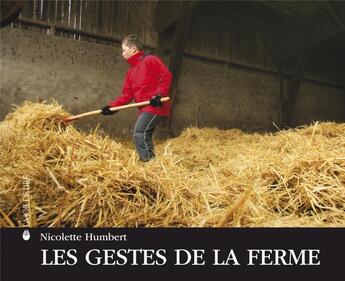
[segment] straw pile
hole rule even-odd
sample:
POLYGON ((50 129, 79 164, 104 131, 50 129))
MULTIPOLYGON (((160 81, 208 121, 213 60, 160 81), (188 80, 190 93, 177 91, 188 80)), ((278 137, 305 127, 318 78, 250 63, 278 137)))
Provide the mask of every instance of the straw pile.
POLYGON ((135 151, 129 146, 96 131, 88 134, 79 131, 71 125, 65 127, 60 119, 68 115, 60 106, 34 103, 26 103, 11 114, 0 124, 1 190, 1 225, 7 227, 11 226, 86 227, 189 227, 238 226, 242 227, 273 226, 345 226, 345 124, 327 123, 316 123, 308 127, 284 131, 274 134, 245 134, 238 130, 228 130, 188 128, 177 138, 168 140, 156 146, 158 158, 145 164, 139 163, 135 151))

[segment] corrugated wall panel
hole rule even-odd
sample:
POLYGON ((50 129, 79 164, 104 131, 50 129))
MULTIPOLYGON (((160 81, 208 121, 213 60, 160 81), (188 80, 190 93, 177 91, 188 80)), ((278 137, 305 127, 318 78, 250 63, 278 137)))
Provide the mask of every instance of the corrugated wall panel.
MULTIPOLYGON (((266 49, 264 40, 260 30, 256 27, 233 18, 223 16, 215 13, 202 10, 198 10, 194 15, 191 28, 190 36, 187 41, 187 50, 192 53, 201 54, 208 56, 214 56, 219 58, 223 58, 230 61, 251 66, 257 66, 264 67, 271 70, 275 70, 275 67, 266 49)), ((273 41, 273 37, 269 39, 273 41)))
MULTIPOLYGON (((152 37, 130 9, 127 1, 106 1, 84 0, 32 0, 25 1, 21 16, 27 18, 32 19, 43 20, 52 23, 80 29, 84 31, 114 36, 122 37, 130 33, 139 33, 149 44, 152 39, 152 37)), ((151 23, 154 15, 155 1, 136 1, 135 3, 145 19, 151 23)))
MULTIPOLYGON (((274 45, 274 38, 267 31, 263 37, 263 30, 243 19, 226 16, 217 12, 203 8, 197 8, 193 16, 190 33, 186 45, 187 52, 228 60, 230 62, 272 70, 277 70, 267 50, 267 44, 274 45)), ((147 44, 155 45, 155 41, 152 35, 132 11, 127 1, 66 0, 31 0, 25 1, 21 16, 28 18, 35 19, 79 29, 84 31, 102 34, 114 37, 121 38, 131 33, 138 33, 147 44)), ((307 77, 328 81, 340 82, 339 63, 330 50, 326 50, 319 56, 314 56, 308 66, 307 77)), ((142 14, 146 22, 153 23, 156 1, 136 1, 135 5, 142 14)), ((97 40, 86 36, 77 36, 67 32, 60 32, 61 36, 97 42, 97 40)), ((293 62, 285 68, 290 74, 293 70, 293 62)), ((45 32, 44 28, 24 26, 28 28, 45 32)), ((173 32, 170 32, 170 38, 166 46, 171 47, 173 32)))

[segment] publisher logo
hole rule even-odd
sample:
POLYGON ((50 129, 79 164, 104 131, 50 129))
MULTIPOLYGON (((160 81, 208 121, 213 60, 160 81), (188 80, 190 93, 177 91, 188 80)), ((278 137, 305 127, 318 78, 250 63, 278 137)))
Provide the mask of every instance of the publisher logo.
POLYGON ((29 230, 24 230, 22 236, 23 240, 28 241, 30 238, 30 234, 29 230))

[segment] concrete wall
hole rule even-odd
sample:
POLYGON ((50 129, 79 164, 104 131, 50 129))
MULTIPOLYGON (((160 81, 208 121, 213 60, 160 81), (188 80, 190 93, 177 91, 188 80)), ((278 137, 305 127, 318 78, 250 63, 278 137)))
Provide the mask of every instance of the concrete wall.
POLYGON ((228 66, 219 64, 207 63, 190 59, 184 59, 183 72, 180 77, 178 93, 178 107, 176 108, 174 121, 182 127, 186 127, 190 124, 205 127, 231 128, 235 127, 250 131, 259 130, 269 130, 273 128, 272 122, 279 123, 279 84, 277 79, 271 75, 258 74, 257 72, 251 72, 228 66))
POLYGON ((345 89, 342 89, 320 85, 312 83, 305 82, 301 84, 300 93, 297 99, 293 123, 295 126, 307 124, 317 120, 326 121, 345 122, 345 89))
MULTIPOLYGON (((106 105, 109 100, 114 98, 121 92, 122 80, 127 69, 127 63, 123 61, 120 49, 108 46, 51 36, 36 32, 12 28, 2 28, 1 33, 1 94, 0 98, 1 118, 2 120, 11 109, 11 104, 20 104, 26 100, 38 101, 43 100, 50 101, 54 99, 64 106, 67 111, 75 114, 98 109, 106 105)), ((132 124, 136 117, 136 109, 131 109, 107 118, 100 116, 81 119, 74 124, 86 130, 93 129, 99 122, 105 130, 114 134, 128 134, 131 127, 127 124, 132 124)))
MULTIPOLYGON (((100 108, 120 93, 123 79, 127 66, 120 55, 120 49, 114 47, 51 36, 42 33, 12 28, 2 28, 1 33, 1 74, 0 117, 2 121, 10 110, 12 104, 20 104, 26 100, 56 100, 63 105, 65 109, 75 114, 100 108)), ((279 126, 279 81, 274 75, 240 69, 236 67, 186 58, 183 65, 179 85, 174 121, 174 131, 179 132, 187 126, 196 125, 201 127, 238 128, 251 131, 256 130, 270 130, 274 129, 273 122, 279 126)), ((335 88, 304 82, 301 86, 301 90, 296 111, 295 123, 299 125, 316 120, 328 120, 345 121, 345 94, 343 89, 335 88)), ((115 135, 129 135, 136 119, 136 109, 123 111, 111 117, 89 117, 74 123, 85 130, 94 129, 99 122, 106 132, 115 135)))

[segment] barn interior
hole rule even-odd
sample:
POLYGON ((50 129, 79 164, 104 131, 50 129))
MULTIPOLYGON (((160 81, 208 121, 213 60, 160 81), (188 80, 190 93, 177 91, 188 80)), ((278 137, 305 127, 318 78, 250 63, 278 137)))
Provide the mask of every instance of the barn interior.
POLYGON ((26 1, 1 1, 1 52, 0 119, 3 123, 2 140, 3 182, 2 226, 18 226, 26 224, 20 209, 24 197, 12 193, 17 189, 22 191, 23 177, 31 178, 32 189, 37 188, 32 195, 29 224, 33 226, 312 226, 345 225, 345 145, 344 141, 345 103, 345 3, 332 1, 149 1, 30 0, 26 1), (52 128, 57 135, 46 135, 46 123, 41 122, 46 110, 58 114, 76 114, 99 109, 120 94, 128 66, 121 56, 121 40, 129 34, 138 34, 144 41, 145 47, 163 60, 173 74, 170 96, 173 108, 171 117, 157 130, 157 149, 162 158, 145 166, 139 165, 129 141, 137 115, 135 109, 124 110, 109 119, 99 115, 81 119, 73 123, 73 128, 52 128), (21 159, 25 153, 34 157, 45 144, 38 141, 43 135, 51 141, 39 160, 21 159), (111 149, 113 162, 104 165, 107 149, 111 149), (78 151, 84 138, 91 150, 78 151), (53 188, 52 195, 44 195, 48 188, 53 188), (25 130, 33 138, 26 140, 25 130), (36 142, 37 146, 30 147, 29 142, 36 142))
MULTIPOLYGON (((57 100, 70 112, 77 113, 99 108, 120 94, 123 79, 127 66, 120 54, 121 39, 129 34, 136 33, 143 38, 148 48, 161 55, 176 77, 170 93, 175 100, 171 126, 172 134, 177 134, 190 125, 201 127, 236 128, 251 131, 271 131, 280 128, 310 124, 313 120, 344 121, 345 117, 344 72, 344 19, 345 15, 344 4, 340 2, 318 1, 188 1, 184 3, 177 1, 24 1, 19 19, 1 30, 2 43, 1 120, 10 112, 12 104, 19 104, 26 100, 57 100)), ((81 120, 77 125, 84 129, 90 129, 100 122, 106 131, 114 135, 129 135, 135 116, 131 111, 124 111, 118 114, 115 127, 112 120, 97 118, 81 120)))

